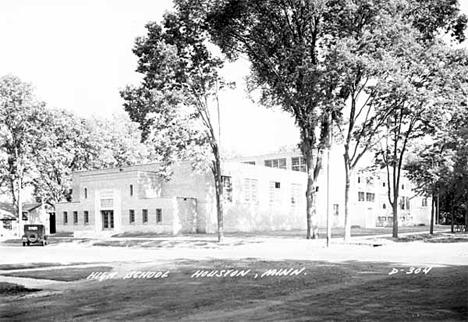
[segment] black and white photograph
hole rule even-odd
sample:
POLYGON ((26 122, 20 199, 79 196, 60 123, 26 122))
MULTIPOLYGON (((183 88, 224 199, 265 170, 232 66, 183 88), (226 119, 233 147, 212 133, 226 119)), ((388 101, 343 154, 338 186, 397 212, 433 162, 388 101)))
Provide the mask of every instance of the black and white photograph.
POLYGON ((0 0, 0 321, 468 321, 468 0, 0 0))

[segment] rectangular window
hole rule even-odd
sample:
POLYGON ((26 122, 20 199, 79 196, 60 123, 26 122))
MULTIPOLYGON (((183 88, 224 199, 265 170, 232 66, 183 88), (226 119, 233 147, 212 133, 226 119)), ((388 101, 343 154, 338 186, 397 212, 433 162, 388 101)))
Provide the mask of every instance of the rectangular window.
POLYGON ((156 209, 156 223, 161 223, 162 221, 162 209, 158 209, 160 208, 156 209))
POLYGON ((254 203, 258 202, 257 196, 258 194, 258 181, 255 179, 244 178, 244 193, 245 201, 248 202, 254 203))
POLYGON ((427 198, 422 198, 422 207, 427 207, 427 198))
POLYGON ((270 181, 269 190, 270 188, 270 203, 276 203, 280 202, 280 182, 270 181))
POLYGON ((85 226, 87 224, 89 224, 89 213, 88 211, 84 211, 84 222, 85 226))
POLYGON ((357 182, 360 183, 361 181, 361 179, 358 175, 357 182))
POLYGON ((130 196, 133 196, 134 191, 133 190, 133 185, 130 185, 130 196))
POLYGON ((306 172, 306 166, 305 161, 303 157, 292 157, 291 162, 292 160, 292 169, 293 171, 306 172))
POLYGON ((68 216, 67 212, 63 212, 63 220, 64 224, 67 224, 68 222, 68 216))
POLYGON ((223 197, 224 201, 231 202, 233 201, 232 188, 232 178, 229 176, 221 176, 223 191, 223 197))
POLYGON ((241 162, 245 164, 255 165, 256 164, 255 161, 244 161, 246 162, 241 162))
POLYGON ((87 188, 84 188, 84 198, 87 199, 88 195, 88 193, 87 188))
POLYGON ((101 199, 100 202, 102 208, 112 208, 113 206, 113 199, 101 199))
POLYGON ((142 219, 143 223, 147 223, 148 221, 148 211, 147 209, 143 209, 142 212, 142 219))
POLYGON ((278 159, 265 160, 263 164, 267 167, 283 169, 286 169, 286 158, 282 158, 278 159))
POLYGON ((78 213, 79 212, 75 211, 73 213, 73 220, 74 224, 77 224, 78 222, 78 213))
POLYGON ((363 192, 358 192, 358 201, 365 201, 365 193, 363 192))
POLYGON ((368 193, 370 192, 366 193, 366 201, 370 202, 374 202, 375 200, 375 193, 368 193))
POLYGON ((405 205, 407 210, 410 210, 410 198, 408 197, 404 198, 406 199, 405 201, 405 205))
POLYGON ((291 187, 291 202, 292 206, 294 206, 298 204, 299 202, 300 193, 301 189, 301 185, 297 184, 292 184, 291 187))
POLYGON ((335 217, 339 216, 339 204, 333 204, 333 213, 335 217))
POLYGON ((129 222, 130 224, 135 222, 135 211, 132 209, 130 209, 129 212, 129 222))

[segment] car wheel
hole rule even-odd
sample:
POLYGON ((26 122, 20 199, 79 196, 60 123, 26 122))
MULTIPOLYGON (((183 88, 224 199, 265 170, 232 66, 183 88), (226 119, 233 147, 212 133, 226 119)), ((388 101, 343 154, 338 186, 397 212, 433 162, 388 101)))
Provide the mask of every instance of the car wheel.
POLYGON ((26 242, 24 242, 22 243, 23 247, 26 246, 26 242))
POLYGON ((28 240, 27 245, 28 246, 30 246, 30 242, 28 240))

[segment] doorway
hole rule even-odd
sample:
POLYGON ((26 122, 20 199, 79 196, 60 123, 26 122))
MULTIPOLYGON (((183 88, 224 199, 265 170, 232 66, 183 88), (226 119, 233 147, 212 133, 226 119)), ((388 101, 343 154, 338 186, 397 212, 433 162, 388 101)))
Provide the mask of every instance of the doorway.
POLYGON ((55 234, 56 232, 56 219, 55 212, 51 212, 50 214, 49 212, 49 224, 50 234, 55 234))
POLYGON ((102 221, 102 229, 105 230, 113 230, 114 228, 114 215, 113 210, 103 210, 101 211, 102 221))

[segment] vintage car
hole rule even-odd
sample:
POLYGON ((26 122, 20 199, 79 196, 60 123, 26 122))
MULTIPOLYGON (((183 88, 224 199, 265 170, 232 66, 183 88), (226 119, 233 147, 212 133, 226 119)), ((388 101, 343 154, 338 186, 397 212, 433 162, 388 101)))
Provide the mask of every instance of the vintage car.
POLYGON ((30 246, 31 243, 38 243, 42 245, 43 246, 47 244, 48 235, 46 235, 46 229, 44 225, 40 224, 25 224, 24 227, 24 235, 22 236, 22 240, 23 246, 27 246, 26 245, 30 246))

